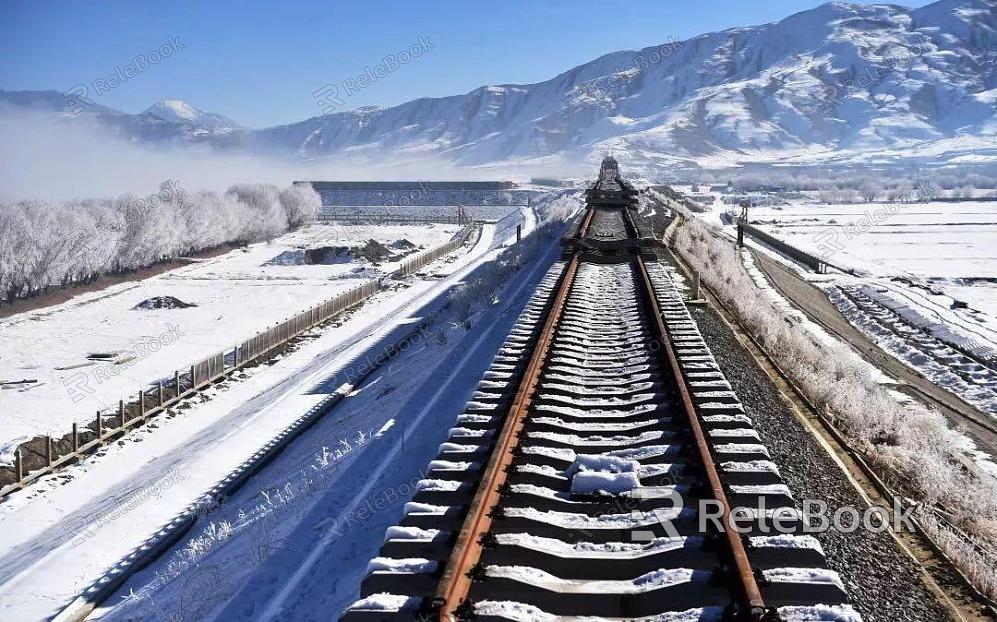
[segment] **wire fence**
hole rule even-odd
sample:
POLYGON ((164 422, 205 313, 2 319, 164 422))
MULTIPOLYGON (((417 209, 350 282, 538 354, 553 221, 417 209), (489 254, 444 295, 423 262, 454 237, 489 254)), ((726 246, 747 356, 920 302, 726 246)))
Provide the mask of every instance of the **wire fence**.
POLYGON ((82 427, 75 422, 67 435, 57 438, 51 436, 37 437, 16 448, 13 467, 0 467, 0 499, 36 480, 92 452, 129 429, 138 427, 187 397, 237 370, 274 354, 292 339, 362 303, 386 287, 391 280, 414 274, 437 259, 458 249, 466 242, 476 227, 471 223, 462 228, 451 240, 415 256, 384 277, 355 287, 256 334, 229 350, 220 351, 187 367, 175 370, 172 376, 144 385, 136 391, 134 400, 120 400, 115 407, 98 410, 92 422, 82 427))

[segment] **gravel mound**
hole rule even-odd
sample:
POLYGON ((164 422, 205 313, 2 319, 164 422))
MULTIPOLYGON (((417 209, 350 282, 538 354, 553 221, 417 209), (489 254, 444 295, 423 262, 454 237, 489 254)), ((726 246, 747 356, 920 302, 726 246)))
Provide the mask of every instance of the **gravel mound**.
POLYGON ((145 300, 133 307, 133 310, 148 310, 171 309, 183 309, 198 306, 193 303, 187 303, 172 296, 157 296, 145 300))
POLYGON ((365 245, 361 247, 357 247, 353 249, 354 253, 372 263, 380 263, 391 259, 395 256, 388 247, 383 244, 370 238, 365 245))
POLYGON ((406 251, 411 250, 417 248, 415 244, 408 240, 404 238, 391 242, 388 246, 392 249, 406 251))
POLYGON ((355 261, 355 254, 354 250, 343 246, 328 246, 308 249, 304 252, 305 259, 305 263, 311 265, 331 265, 349 263, 355 261))

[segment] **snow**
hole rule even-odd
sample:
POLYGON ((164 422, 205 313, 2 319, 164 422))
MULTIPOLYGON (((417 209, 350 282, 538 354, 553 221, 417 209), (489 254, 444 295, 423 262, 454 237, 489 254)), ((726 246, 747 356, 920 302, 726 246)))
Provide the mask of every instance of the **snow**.
POLYGON ((740 443, 733 443, 731 444, 715 444, 714 448, 716 452, 721 454, 754 453, 759 453, 766 456, 770 456, 765 446, 760 444, 740 443))
POLYGON ((720 439, 735 438, 759 439, 757 431, 750 428, 720 428, 716 429, 708 430, 708 434, 712 437, 720 439))
POLYGON ((546 432, 528 432, 528 437, 558 442, 574 446, 591 446, 613 444, 622 445, 643 443, 661 438, 665 434, 659 431, 642 432, 636 436, 621 435, 607 436, 598 436, 592 435, 583 437, 578 435, 546 432))
MULTIPOLYGON (((3 391, 0 397, 0 444, 8 449, 24 439, 41 434, 66 435, 74 421, 82 425, 93 420, 95 410, 108 408, 136 393, 139 387, 191 365, 309 307, 370 280, 370 275, 353 271, 367 264, 264 266, 269 259, 300 247, 358 244, 349 228, 315 225, 280 237, 272 243, 258 243, 137 282, 122 283, 101 291, 79 295, 63 304, 18 314, 0 321, 0 380, 35 378, 40 386, 24 391, 3 391), (148 298, 167 295, 198 306, 190 308, 136 311, 132 308, 148 298), (91 353, 119 353, 113 360, 99 363, 87 359, 91 353)), ((431 228, 411 226, 386 226, 373 229, 372 238, 384 243, 404 237, 428 248, 448 241, 458 227, 440 224, 431 228)), ((377 267, 379 271, 389 271, 399 264, 395 262, 377 267)))
POLYGON ((418 481, 416 485, 416 490, 420 491, 437 492, 446 492, 458 490, 463 483, 459 481, 432 479, 424 479, 418 481))
POLYGON ((778 474, 778 468, 773 462, 766 460, 753 460, 751 461, 736 461, 722 462, 720 466, 724 471, 731 472, 754 472, 759 473, 766 472, 778 474))
MULTIPOLYGON (((622 622, 622 618, 609 618, 597 616, 560 616, 547 613, 532 605, 510 601, 494 601, 485 600, 474 603, 474 611, 479 616, 491 616, 508 619, 514 622, 580 622, 622 622)), ((720 622, 723 618, 723 607, 709 607, 702 609, 692 609, 681 612, 670 612, 646 617, 626 618, 628 622, 720 622)), ((843 620, 840 622, 853 622, 850 620, 843 620)))
MULTIPOLYGON (((832 263, 859 270, 864 281, 885 288, 922 313, 928 318, 938 317, 943 323, 960 325, 962 331, 986 331, 978 336, 971 333, 967 337, 997 342, 997 286, 987 280, 997 273, 997 255, 991 251, 997 246, 997 202, 934 202, 890 205, 884 204, 818 205, 794 201, 785 206, 753 208, 752 221, 787 242, 826 257, 832 263), (964 310, 951 311, 951 300, 962 300, 987 316, 983 317, 964 310), (931 293, 931 289, 946 293, 948 300, 931 293)), ((844 275, 829 277, 836 282, 855 282, 844 275)))
MULTIPOLYGON (((337 390, 336 376, 361 363, 391 336, 409 331, 414 320, 447 302, 440 294, 483 266, 501 250, 503 242, 494 240, 487 226, 475 249, 435 263, 441 279, 410 279, 407 289, 382 292, 339 327, 330 327, 273 364, 247 370, 246 378, 210 392, 211 399, 137 431, 97 456, 40 481, 7 501, 0 547, 8 551, 0 563, 0 607, 24 619, 47 618, 177 517, 204 506, 204 496, 288 425, 334 398, 347 404, 399 402, 409 390, 396 391, 382 398, 380 389, 362 385, 345 394, 337 390), (183 477, 166 495, 146 495, 127 512, 127 520, 100 518, 130 500, 137 490, 152 490, 176 471, 183 477), (85 546, 72 544, 82 525, 87 528, 85 546)), ((259 529, 269 523, 267 517, 282 515, 281 525, 293 526, 284 508, 307 501, 314 492, 301 478, 330 478, 369 453, 366 447, 399 444, 399 430, 413 421, 406 411, 376 409, 366 406, 367 419, 334 421, 331 429, 321 421, 295 443, 307 443, 303 452, 284 452, 267 470, 278 469, 262 490, 246 491, 251 499, 223 519, 218 517, 229 508, 216 508, 205 515, 177 549, 152 566, 165 583, 216 567, 212 561, 200 563, 201 557, 214 555, 228 541, 244 543, 244 556, 224 573, 226 582, 244 576, 256 566, 250 560, 271 545, 259 529), (384 435, 374 438, 392 420, 397 421, 384 435)), ((423 342, 389 365, 398 382, 422 383, 425 375, 394 368, 407 360, 410 366, 423 357, 416 369, 433 370, 433 360, 449 352, 423 342)), ((398 537, 434 537, 431 531, 412 530, 392 534, 398 537)), ((451 349, 462 342, 462 332, 451 335, 451 349)), ((381 528, 370 534, 380 540, 381 528)))
POLYGON ((431 460, 428 466, 428 470, 453 471, 465 471, 470 469, 478 463, 466 462, 459 462, 443 460, 431 460))
POLYGON ((582 454, 576 455, 572 463, 566 471, 566 476, 572 476, 580 471, 604 471, 614 473, 619 473, 636 472, 640 466, 635 460, 631 460, 605 455, 598 455, 582 454))
POLYGON ((749 485, 733 484, 729 486, 734 494, 769 495, 779 495, 792 496, 788 487, 784 484, 767 484, 749 485))
POLYGON ((532 585, 550 591, 562 593, 603 593, 638 594, 693 581, 703 581, 708 579, 711 573, 683 568, 658 570, 647 573, 632 580, 582 580, 562 579, 539 569, 523 566, 511 566, 489 565, 484 569, 488 577, 505 578, 532 585))
POLYGON ((803 606, 786 606, 778 608, 779 619, 785 622, 861 622, 863 618, 849 605, 818 605, 809 607, 803 606))
POLYGON ((508 507, 504 509, 505 515, 511 517, 520 517, 568 529, 634 529, 658 523, 662 519, 673 520, 680 517, 689 517, 694 513, 688 508, 672 508, 656 510, 654 517, 649 514, 637 516, 629 514, 604 514, 597 516, 590 516, 585 514, 555 511, 543 511, 532 508, 522 508, 508 507))
POLYGON ((419 606, 420 599, 411 597, 383 593, 379 593, 367 597, 356 602, 351 608, 357 610, 382 611, 398 611, 414 609, 419 606))
MULTIPOLYGON (((991 416, 997 417, 997 372, 969 359, 959 349, 973 353, 982 360, 992 360, 997 350, 997 287, 992 287, 997 258, 990 250, 997 242, 997 203, 975 201, 888 204, 820 205, 795 198, 780 206, 760 206, 752 210, 752 222, 790 243, 824 257, 841 268, 856 269, 855 275, 834 270, 825 275, 815 275, 757 242, 748 240, 753 249, 779 260, 821 288, 845 317, 886 351, 939 386, 944 387, 991 416), (958 295, 971 304, 969 309, 953 308, 958 295)), ((836 344, 836 339, 792 307, 767 281, 746 249, 740 256, 751 278, 783 312, 802 324, 820 344, 836 344)), ((893 380, 871 364, 865 364, 879 384, 893 384, 893 380)))
POLYGON ((471 453, 475 452, 481 448, 481 446, 447 442, 442 444, 438 447, 440 452, 466 453, 471 453))
POLYGON ((615 495, 636 489, 640 487, 640 481, 636 473, 619 473, 599 471, 582 471, 575 474, 571 479, 571 493, 576 494, 607 493, 615 495))
POLYGON ((819 542, 815 537, 806 535, 780 534, 772 536, 753 536, 749 537, 749 543, 751 547, 758 548, 801 548, 812 549, 823 555, 824 552, 819 542))
POLYGON ((762 573, 766 581, 774 583, 805 583, 834 585, 844 591, 844 587, 837 573, 831 570, 822 568, 775 568, 771 569, 764 569, 762 573))
POLYGON ((848 288, 829 288, 827 292, 830 299, 846 318, 885 350, 930 380, 997 419, 997 371, 981 364, 942 342, 925 335, 913 328, 903 319, 890 313, 869 299, 865 290, 855 291, 848 288))
POLYGON ((683 537, 674 539, 668 538, 655 538, 649 542, 635 543, 614 542, 596 543, 582 541, 570 543, 555 539, 522 533, 498 533, 495 538, 500 545, 517 546, 567 558, 602 559, 635 559, 660 553, 698 545, 702 542, 702 538, 683 537))
POLYGON ((523 473, 528 473, 540 475, 566 481, 569 479, 563 476, 561 471, 549 465, 536 465, 527 463, 515 466, 517 470, 523 473))
POLYGON ((191 123, 198 127, 213 129, 234 128, 240 127, 235 122, 221 115, 205 112, 182 100, 165 99, 157 102, 145 110, 145 114, 149 114, 166 121, 180 123, 191 123))
POLYGON ((405 516, 410 514, 421 515, 429 514, 434 515, 442 515, 450 508, 447 506, 440 506, 429 504, 414 502, 409 502, 405 504, 403 512, 405 516))
POLYGON ((367 569, 367 573, 380 572, 405 573, 434 573, 438 566, 437 562, 422 558, 405 558, 399 559, 383 557, 374 557, 368 564, 367 569))
MULTIPOLYGON (((168 619, 189 598, 182 593, 190 575, 203 569, 224 565, 223 586, 202 601, 222 619, 268 618, 277 615, 296 618, 308 611, 325 611, 334 616, 357 598, 356 591, 370 558, 376 556, 386 529, 393 526, 405 508, 427 462, 436 454, 437 449, 505 335, 532 287, 557 255, 553 252, 534 256, 523 271, 510 276, 507 289, 496 289, 497 302, 483 305, 469 317, 476 330, 470 333, 450 324, 446 314, 437 322, 450 333, 444 347, 434 342, 408 351, 359 386, 337 407, 335 415, 323 419, 223 505, 201 518, 190 533, 154 564, 131 579, 94 617, 101 619, 168 619), (395 421, 389 432, 353 449, 317 479, 306 458, 339 436, 343 428, 379 429, 389 420, 395 421), (236 526, 232 537, 224 544, 205 547, 199 545, 214 523, 229 522, 236 526), (278 505, 261 506, 260 499, 293 483, 297 492, 278 505), (192 551, 198 551, 189 568, 176 574, 171 569, 192 551), (338 578, 330 591, 329 577, 338 578)), ((439 308, 447 299, 436 296, 440 290, 485 269, 481 262, 496 255, 492 252, 472 258, 442 281, 419 281, 432 288, 430 308, 439 308)), ((436 530, 406 528, 387 531, 388 537, 426 540, 439 536, 436 530)), ((485 236, 479 244, 490 249, 493 243, 485 236)), ((412 511, 431 508, 411 505, 412 511)))
POLYGON ((430 541, 436 538, 440 532, 438 529, 424 529, 416 527, 407 527, 394 525, 388 528, 385 533, 385 541, 396 540, 409 540, 430 541))
MULTIPOLYGON (((754 162, 782 164, 883 163, 911 161, 981 163, 994 162, 995 105, 990 69, 994 12, 976 9, 968 0, 956 11, 930 6, 917 9, 893 5, 828 3, 772 23, 701 34, 681 42, 672 40, 639 50, 618 50, 564 71, 546 81, 520 85, 486 85, 457 96, 412 100, 393 107, 345 110, 248 133, 244 144, 269 145, 284 153, 316 158, 348 155, 353 166, 384 165, 385 160, 425 163, 429 157, 503 176, 520 167, 526 175, 540 167, 565 168, 612 151, 650 176, 681 167, 735 167, 754 162)), ((176 137, 139 117, 109 110, 108 117, 131 138, 163 144, 176 137)), ((200 140, 223 150, 232 141, 220 133, 208 133, 200 140)), ((181 120, 191 114, 183 106, 181 120)))

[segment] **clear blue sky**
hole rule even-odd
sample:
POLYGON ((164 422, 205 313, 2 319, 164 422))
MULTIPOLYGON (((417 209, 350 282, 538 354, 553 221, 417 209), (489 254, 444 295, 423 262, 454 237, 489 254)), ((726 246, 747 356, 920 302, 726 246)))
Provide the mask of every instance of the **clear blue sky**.
MULTIPOLYGON (((574 0, 508 0, 484 3, 473 0, 411 1, 265 1, 96 1, 0 0, 0 88, 11 90, 66 89, 104 77, 176 36, 184 48, 94 100, 98 103, 131 112, 139 112, 161 98, 183 99, 202 109, 222 113, 248 126, 258 127, 300 120, 321 113, 312 93, 327 83, 338 84, 381 62, 381 58, 416 44, 420 35, 428 38, 434 49, 343 100, 343 109, 366 105, 393 105, 416 97, 461 94, 483 84, 541 81, 610 51, 641 48, 724 28, 775 21, 821 2, 801 0, 630 0, 621 3, 574 0)), ((893 3, 920 6, 927 2, 915 0, 893 3)))

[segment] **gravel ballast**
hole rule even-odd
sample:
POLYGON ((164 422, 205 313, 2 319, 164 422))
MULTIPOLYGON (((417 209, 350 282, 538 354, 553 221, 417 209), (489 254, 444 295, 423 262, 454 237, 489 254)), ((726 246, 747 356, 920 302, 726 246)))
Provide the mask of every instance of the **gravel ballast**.
MULTIPOLYGON (((840 506, 853 506, 861 512, 865 507, 864 501, 838 466, 796 418, 766 374, 737 339, 729 326, 711 308, 691 307, 691 312, 708 344, 772 456, 799 504, 805 499, 825 501, 830 515, 840 506)), ((874 533, 860 528, 852 533, 842 533, 832 530, 814 534, 824 548, 829 566, 840 574, 854 606, 866 622, 946 620, 950 615, 922 582, 920 569, 888 533, 874 533)))

